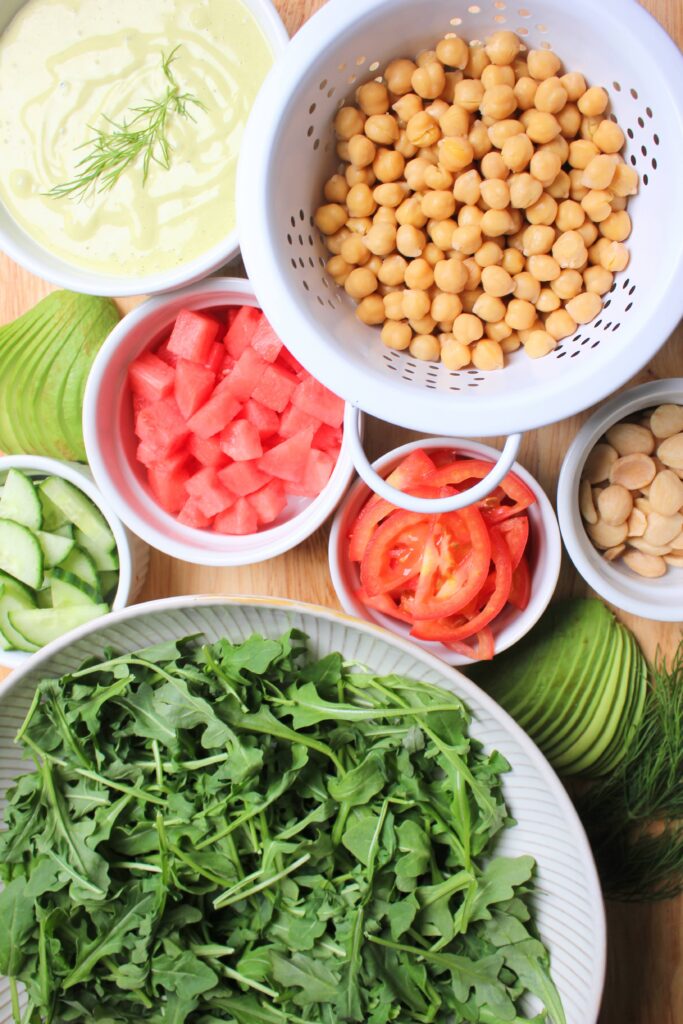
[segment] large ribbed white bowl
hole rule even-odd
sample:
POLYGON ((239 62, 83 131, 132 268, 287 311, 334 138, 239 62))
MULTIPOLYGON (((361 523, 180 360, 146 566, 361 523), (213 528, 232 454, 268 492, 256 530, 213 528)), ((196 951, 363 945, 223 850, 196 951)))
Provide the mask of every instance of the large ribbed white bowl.
MULTIPOLYGON (((106 645, 124 652, 200 632, 211 642, 226 634, 231 640, 241 640, 256 632, 274 638, 293 626, 307 632, 316 655, 340 650, 347 659, 357 661, 382 674, 397 673, 443 687, 461 696, 474 714, 471 732, 489 749, 498 749, 513 766, 503 785, 507 804, 518 825, 504 833, 498 851, 507 855, 532 854, 538 861, 536 919, 541 936, 551 951, 553 975, 564 1004, 568 1024, 596 1024, 604 977, 606 944, 604 911, 597 875, 587 840, 570 800, 555 773, 531 740, 494 701, 457 671, 408 642, 377 627, 323 608, 267 598, 226 598, 208 597, 175 597, 133 607, 109 615, 44 648, 0 687, 0 811, 4 811, 6 789, 29 768, 13 738, 25 715, 39 679, 72 671, 87 657, 100 655, 106 645)), ((0 978, 0 1024, 12 1023, 8 982, 0 978)))

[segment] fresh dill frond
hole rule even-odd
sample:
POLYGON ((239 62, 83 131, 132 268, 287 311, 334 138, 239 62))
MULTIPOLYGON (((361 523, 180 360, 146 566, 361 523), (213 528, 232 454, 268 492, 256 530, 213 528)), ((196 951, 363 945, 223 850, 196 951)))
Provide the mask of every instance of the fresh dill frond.
POLYGON ((166 93, 159 99, 146 101, 143 105, 131 108, 130 117, 117 121, 104 114, 105 127, 99 128, 88 125, 94 136, 77 148, 90 150, 76 165, 76 173, 71 180, 54 186, 46 194, 55 198, 69 197, 80 201, 93 194, 111 191, 127 168, 142 157, 142 182, 146 184, 153 162, 166 170, 170 169, 172 151, 167 135, 168 121, 174 115, 195 121, 191 108, 206 109, 205 105, 191 93, 181 91, 172 69, 180 46, 176 46, 169 54, 162 56, 162 71, 167 82, 166 93))

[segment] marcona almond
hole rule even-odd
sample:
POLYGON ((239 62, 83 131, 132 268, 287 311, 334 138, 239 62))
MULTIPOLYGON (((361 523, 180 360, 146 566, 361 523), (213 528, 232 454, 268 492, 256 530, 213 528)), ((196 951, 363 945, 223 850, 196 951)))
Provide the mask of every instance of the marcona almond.
POLYGON ((649 515, 647 528, 643 536, 643 540, 652 545, 657 546, 667 546, 673 539, 679 535, 683 526, 683 516, 676 514, 669 516, 664 516, 654 511, 649 515))
POLYGON ((640 511, 646 516, 647 516, 653 511, 650 503, 648 499, 644 497, 637 497, 634 502, 635 507, 640 511))
POLYGON ((608 441, 617 451, 620 456, 638 453, 650 454, 654 451, 656 444, 655 439, 650 430, 635 423, 623 422, 616 424, 607 431, 606 436, 608 441))
POLYGON ((617 526, 612 526, 604 522, 599 520, 596 524, 587 526, 587 532, 594 545, 601 549, 608 549, 620 545, 626 540, 628 532, 625 522, 617 526))
POLYGON ((642 537, 647 527, 647 518, 643 511, 636 507, 634 507, 627 524, 628 528, 628 537, 642 537))
POLYGON ((671 470, 665 469, 656 475, 649 489, 649 500, 654 511, 666 516, 672 515, 680 510, 683 506, 683 481, 671 470))
POLYGON ((618 458, 610 468, 610 482, 614 484, 620 484, 628 490, 638 490, 649 485, 655 475, 656 470, 653 460, 647 455, 636 453, 618 458))
POLYGON ((683 406, 671 404, 665 404, 657 407, 652 413, 650 419, 650 429, 657 438, 667 438, 683 431, 683 406))
POLYGON ((598 522, 598 517, 593 500, 593 495, 590 483, 587 479, 583 478, 580 483, 579 488, 579 506, 582 517, 588 524, 594 524, 598 522))
POLYGON ((635 573, 646 578, 657 578, 662 576, 666 573, 667 567, 666 563, 662 557, 650 555, 637 550, 631 550, 624 553, 623 558, 624 563, 635 573))
POLYGON ((626 544, 621 544, 614 547, 608 549, 603 552, 603 557, 609 562, 613 561, 624 553, 626 549, 626 544))
POLYGON ((633 548, 644 553, 654 556, 663 556, 672 552, 670 545, 658 545, 650 544, 642 538, 630 538, 629 545, 633 548))
POLYGON ((610 445, 605 443, 598 443, 592 450, 588 456, 584 465, 583 475, 590 483, 595 484, 603 481, 609 479, 611 468, 618 458, 618 454, 614 448, 610 445))
POLYGON ((683 568, 683 554, 671 554, 664 557, 664 561, 670 566, 676 568, 683 568))
POLYGON ((618 484, 612 484, 600 492, 597 504, 600 518, 610 526, 619 526, 627 521, 633 509, 633 499, 629 490, 618 484))
POLYGON ((657 456, 667 467, 679 470, 683 470, 683 432, 680 432, 666 438, 659 446, 657 450, 657 456))
POLYGON ((669 542, 669 547, 675 552, 683 552, 683 532, 679 534, 669 542))

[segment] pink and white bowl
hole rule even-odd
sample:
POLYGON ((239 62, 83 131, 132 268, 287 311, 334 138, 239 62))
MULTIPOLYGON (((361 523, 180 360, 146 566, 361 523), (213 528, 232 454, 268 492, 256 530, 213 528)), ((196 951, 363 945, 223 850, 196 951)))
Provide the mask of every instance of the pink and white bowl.
POLYGON ((171 556, 191 563, 221 567, 252 564, 274 557, 298 545, 312 534, 336 508, 352 478, 353 466, 346 434, 335 467, 327 484, 316 498, 290 498, 287 507, 271 527, 249 535, 233 536, 192 528, 179 522, 160 507, 147 485, 145 468, 137 461, 131 397, 127 376, 129 364, 146 349, 154 349, 168 333, 181 308, 197 311, 232 305, 259 306, 251 284, 245 278, 208 278, 184 289, 149 300, 123 318, 110 335, 98 354, 89 377, 84 400, 83 427, 87 456, 94 479, 106 500, 127 527, 153 547, 171 556))
MULTIPOLYGON (((549 604, 556 587, 561 563, 561 543, 559 529, 553 507, 539 483, 525 468, 515 462, 511 470, 534 492, 537 501, 527 509, 530 527, 530 537, 527 549, 531 579, 531 597, 523 612, 507 606, 492 625, 496 654, 510 647, 524 636, 538 620, 549 604)), ((328 556, 333 586, 343 609, 353 616, 384 627, 395 634, 410 640, 424 650, 455 666, 470 665, 472 660, 441 643, 422 641, 410 637, 410 626, 366 606, 356 595, 360 585, 359 565, 348 558, 348 538, 355 519, 372 493, 363 480, 357 480, 347 494, 334 519, 329 539, 328 556)), ((382 476, 388 475, 411 451, 421 448, 427 451, 454 450, 461 456, 495 461, 500 453, 494 448, 471 440, 436 437, 408 443, 388 453, 373 463, 373 468, 382 476)))

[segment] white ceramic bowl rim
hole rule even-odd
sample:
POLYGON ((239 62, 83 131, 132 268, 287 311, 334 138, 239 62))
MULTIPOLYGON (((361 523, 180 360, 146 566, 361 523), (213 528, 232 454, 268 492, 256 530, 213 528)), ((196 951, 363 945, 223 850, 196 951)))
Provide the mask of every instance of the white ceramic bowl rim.
POLYGON ((587 534, 579 512, 578 491, 581 474, 586 458, 594 446, 611 426, 638 411, 664 403, 683 404, 683 378, 669 378, 646 383, 616 395, 597 409, 580 429, 565 456, 558 481, 557 504, 560 528, 565 547, 578 572, 599 595, 622 610, 656 621, 679 622, 683 617, 683 570, 670 567, 665 576, 649 580, 632 572, 618 560, 610 564, 594 546, 587 534))

